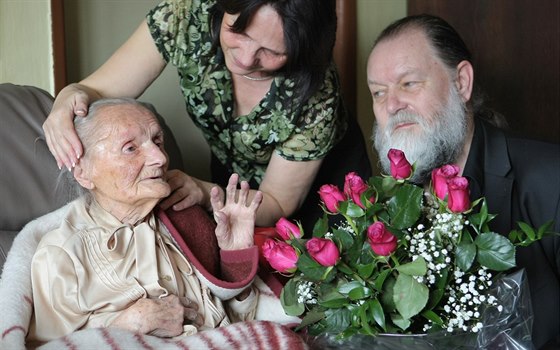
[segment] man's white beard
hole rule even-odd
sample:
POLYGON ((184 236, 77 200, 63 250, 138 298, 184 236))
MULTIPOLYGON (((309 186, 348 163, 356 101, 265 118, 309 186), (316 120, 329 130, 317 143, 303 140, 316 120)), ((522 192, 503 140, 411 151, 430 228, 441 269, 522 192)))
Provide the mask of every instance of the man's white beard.
POLYGON ((375 122, 374 127, 374 145, 384 172, 390 174, 390 162, 387 156, 388 152, 391 148, 398 149, 404 152, 406 157, 411 164, 416 163, 416 169, 412 181, 418 183, 427 183, 430 179, 432 170, 447 164, 454 164, 461 153, 467 131, 466 108, 455 86, 452 83, 447 100, 447 104, 431 118, 433 125, 427 122, 426 118, 416 114, 404 111, 400 111, 394 115, 389 117, 389 122, 383 131, 375 122), (411 132, 406 128, 393 132, 396 125, 408 122, 417 123, 421 128, 420 132, 411 132))

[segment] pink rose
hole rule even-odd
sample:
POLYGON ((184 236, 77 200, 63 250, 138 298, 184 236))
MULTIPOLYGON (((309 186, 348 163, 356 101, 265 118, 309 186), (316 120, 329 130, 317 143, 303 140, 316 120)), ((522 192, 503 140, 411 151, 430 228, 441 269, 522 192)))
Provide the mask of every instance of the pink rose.
POLYGON ((399 150, 395 149, 390 149, 388 153, 388 157, 390 161, 390 169, 392 177, 396 179, 405 179, 411 176, 412 171, 412 167, 406 158, 403 152, 399 150))
POLYGON ((444 201, 448 191, 448 180, 455 177, 459 174, 460 168, 455 165, 445 165, 432 171, 432 185, 435 193, 438 198, 444 201))
POLYGON ((336 185, 331 185, 327 184, 320 187, 319 192, 320 197, 329 211, 333 213, 337 211, 339 201, 340 202, 346 200, 345 196, 339 189, 336 185))
POLYGON ((340 256, 339 251, 336 245, 333 241, 329 239, 319 238, 315 237, 306 242, 306 247, 309 253, 313 259, 323 266, 334 266, 337 262, 340 256))
POLYGON ((368 237, 368 241, 373 251, 378 255, 385 256, 389 255, 396 250, 397 246, 397 237, 387 230, 382 222, 377 221, 368 227, 367 232, 368 237))
POLYGON ((284 240, 288 240, 294 238, 299 238, 301 237, 301 233, 299 227, 295 224, 286 219, 287 218, 281 217, 277 222, 275 226, 276 230, 276 231, 284 240))
POLYGON ((455 177, 448 180, 448 207, 452 212, 457 213, 464 212, 470 208, 470 204, 468 184, 468 180, 464 177, 455 177))
MULTIPOLYGON (((365 209, 365 206, 361 202, 360 198, 362 193, 368 189, 367 185, 361 177, 354 172, 350 172, 345 176, 344 191, 347 197, 352 199, 354 203, 361 207, 365 209)), ((373 203, 374 199, 372 196, 369 200, 373 203)))
POLYGON ((267 239, 263 244, 262 249, 263 255, 267 260, 272 268, 282 273, 290 273, 295 272, 297 268, 296 264, 298 260, 298 256, 294 248, 287 243, 271 239, 267 239))

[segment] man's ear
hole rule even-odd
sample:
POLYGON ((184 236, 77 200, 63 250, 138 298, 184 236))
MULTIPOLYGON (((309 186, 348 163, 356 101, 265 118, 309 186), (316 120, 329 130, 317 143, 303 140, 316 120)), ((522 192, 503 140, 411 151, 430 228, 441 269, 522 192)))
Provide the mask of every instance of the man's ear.
POLYGON ((457 66, 457 75, 455 83, 459 93, 461 96, 464 103, 470 100, 472 94, 474 79, 474 74, 472 64, 468 61, 465 60, 460 62, 457 66))
POLYGON ((93 190, 94 186, 93 182, 90 180, 89 173, 82 165, 78 164, 74 167, 73 173, 74 177, 79 184, 83 187, 89 190, 93 190))

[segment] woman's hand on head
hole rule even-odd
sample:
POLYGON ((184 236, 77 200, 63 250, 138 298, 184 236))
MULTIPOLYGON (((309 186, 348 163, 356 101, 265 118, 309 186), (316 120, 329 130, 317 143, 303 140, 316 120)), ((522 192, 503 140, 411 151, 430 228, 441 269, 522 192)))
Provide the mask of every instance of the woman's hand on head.
POLYGON ((71 84, 61 90, 54 102, 51 112, 43 124, 43 128, 47 144, 56 161, 59 168, 64 166, 70 170, 77 163, 83 152, 82 145, 75 131, 73 120, 74 116, 83 117, 87 116, 88 106, 96 94, 93 90, 89 89, 82 85, 78 84, 71 84))
POLYGON ((151 299, 143 298, 138 300, 128 308, 123 311, 110 325, 110 327, 116 327, 144 334, 148 334, 160 337, 173 337, 182 334, 184 324, 192 324, 199 328, 203 323, 202 317, 198 312, 198 305, 184 297, 178 297, 174 295, 169 295, 165 297, 157 299, 151 299))
POLYGON ((246 181, 242 181, 240 185, 240 190, 237 190, 237 186, 239 177, 236 173, 230 177, 226 190, 226 194, 225 205, 221 197, 221 190, 217 187, 212 188, 211 193, 211 201, 214 217, 217 223, 216 232, 218 243, 221 249, 228 250, 233 250, 244 249, 250 247, 254 244, 254 229, 257 210, 263 198, 262 192, 257 191, 250 202, 248 202, 250 188, 246 181))

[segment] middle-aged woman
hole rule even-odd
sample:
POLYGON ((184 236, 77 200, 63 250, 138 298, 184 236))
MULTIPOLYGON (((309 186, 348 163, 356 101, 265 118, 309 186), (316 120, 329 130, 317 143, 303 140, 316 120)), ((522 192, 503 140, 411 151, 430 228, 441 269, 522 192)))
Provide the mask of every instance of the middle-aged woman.
POLYGON ((77 164, 82 153, 82 146, 73 129, 72 118, 86 114, 89 103, 99 98, 123 96, 138 97, 157 78, 169 62, 177 68, 188 114, 201 130, 211 149, 212 183, 191 177, 180 171, 170 171, 168 180, 172 193, 162 204, 163 208, 173 207, 176 211, 198 203, 210 210, 210 189, 217 184, 224 187, 230 174, 236 172, 251 185, 250 197, 254 196, 257 188, 263 193, 263 201, 257 213, 256 225, 271 226, 282 216, 304 221, 304 227, 310 227, 322 212, 318 205, 317 189, 324 183, 342 184, 345 174, 353 170, 364 178, 369 178, 371 170, 362 134, 354 118, 349 118, 341 97, 338 78, 332 57, 336 28, 336 9, 334 0, 168 0, 157 5, 128 40, 95 72, 78 83, 69 85, 58 94, 51 113, 43 126, 49 147, 60 166, 72 167, 77 164))
MULTIPOLYGON (((234 322, 255 319, 260 290, 253 284, 258 258, 257 248, 253 243, 254 219, 263 195, 259 191, 248 200, 249 185, 243 181, 237 191, 237 175, 232 175, 227 186, 225 206, 220 198, 218 188, 211 190, 211 202, 216 222, 215 235, 224 283, 215 283, 217 276, 209 276, 187 248, 181 249, 174 227, 162 211, 154 210, 158 202, 169 194, 170 187, 166 180, 167 156, 163 148, 163 132, 154 114, 142 104, 132 99, 102 99, 90 106, 88 118, 76 118, 76 129, 84 147, 83 157, 73 170, 74 178, 87 192, 72 203, 59 227, 43 236, 32 261, 32 281, 34 316, 28 337, 29 341, 48 341, 84 328, 99 327, 117 327, 140 333, 166 337, 193 334, 200 330, 211 329, 234 322)), ((214 233, 204 236, 202 232, 195 232, 195 238, 203 249, 213 239, 214 233)))

